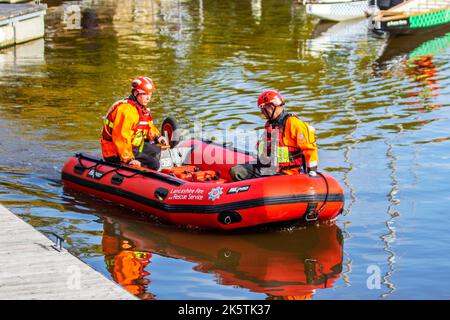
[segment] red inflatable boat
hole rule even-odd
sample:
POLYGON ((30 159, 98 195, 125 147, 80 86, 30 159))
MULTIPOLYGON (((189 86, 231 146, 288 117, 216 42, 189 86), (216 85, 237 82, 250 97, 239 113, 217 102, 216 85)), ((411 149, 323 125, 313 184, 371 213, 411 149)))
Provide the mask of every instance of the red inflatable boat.
POLYGON ((154 216, 163 221, 178 225, 193 226, 209 229, 222 229, 227 230, 274 223, 288 224, 303 221, 332 221, 342 212, 344 203, 343 189, 334 178, 326 174, 318 174, 315 178, 303 173, 296 175, 277 175, 237 182, 233 182, 229 175, 230 168, 238 163, 244 163, 254 159, 250 154, 233 149, 209 141, 187 140, 180 143, 174 148, 168 151, 171 158, 178 157, 182 160, 178 163, 172 159, 160 159, 163 169, 159 171, 144 169, 138 169, 124 165, 116 165, 90 155, 78 154, 68 159, 62 170, 62 179, 65 186, 154 216))

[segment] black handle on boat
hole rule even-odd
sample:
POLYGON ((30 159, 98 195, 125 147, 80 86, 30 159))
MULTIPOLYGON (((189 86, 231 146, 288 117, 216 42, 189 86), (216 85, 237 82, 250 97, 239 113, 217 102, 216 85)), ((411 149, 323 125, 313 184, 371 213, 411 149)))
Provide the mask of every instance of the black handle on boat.
POLYGON ((306 158, 303 152, 301 154, 302 162, 302 166, 303 170, 306 174, 308 173, 307 170, 306 162, 306 158))
POLYGON ((326 195, 323 203, 321 207, 317 212, 317 216, 318 215, 324 210, 328 200, 329 194, 329 185, 327 180, 324 174, 317 172, 318 175, 322 177, 325 183, 326 187, 326 195))

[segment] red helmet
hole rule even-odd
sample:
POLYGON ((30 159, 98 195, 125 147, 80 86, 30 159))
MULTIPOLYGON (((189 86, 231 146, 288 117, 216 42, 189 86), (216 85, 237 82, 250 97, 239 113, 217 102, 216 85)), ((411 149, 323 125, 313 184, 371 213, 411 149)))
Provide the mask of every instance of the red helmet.
POLYGON ((131 82, 132 91, 135 90, 142 94, 150 94, 154 92, 155 88, 153 81, 148 77, 141 76, 134 79, 131 82))
POLYGON ((264 108, 267 105, 271 104, 277 107, 282 106, 285 104, 284 98, 283 98, 281 94, 274 90, 269 90, 264 92, 259 96, 257 104, 260 109, 264 108))

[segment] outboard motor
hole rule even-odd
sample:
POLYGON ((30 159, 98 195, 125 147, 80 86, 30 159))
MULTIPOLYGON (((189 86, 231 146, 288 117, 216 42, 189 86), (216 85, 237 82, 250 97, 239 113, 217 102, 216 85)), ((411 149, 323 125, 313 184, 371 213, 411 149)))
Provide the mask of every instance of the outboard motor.
POLYGON ((183 147, 175 147, 177 148, 161 150, 160 157, 160 167, 159 172, 163 169, 169 168, 178 167, 183 165, 186 159, 188 159, 191 152, 191 148, 183 147))

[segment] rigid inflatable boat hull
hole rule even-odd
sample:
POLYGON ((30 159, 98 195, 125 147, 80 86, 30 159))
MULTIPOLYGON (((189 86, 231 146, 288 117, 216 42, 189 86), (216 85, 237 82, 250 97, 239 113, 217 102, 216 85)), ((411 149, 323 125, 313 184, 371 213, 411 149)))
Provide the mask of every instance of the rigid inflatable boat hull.
POLYGON ((214 181, 206 182, 188 182, 160 172, 145 170, 142 175, 138 170, 125 167, 118 167, 91 156, 78 155, 68 159, 62 171, 62 180, 66 187, 145 213, 152 215, 163 221, 177 225, 192 226, 209 229, 221 229, 226 230, 249 227, 271 223, 304 220, 307 212, 314 214, 320 212, 314 220, 321 221, 334 220, 343 208, 344 197, 342 188, 334 178, 328 175, 311 177, 305 173, 291 176, 279 175, 237 182, 218 183, 214 181))

